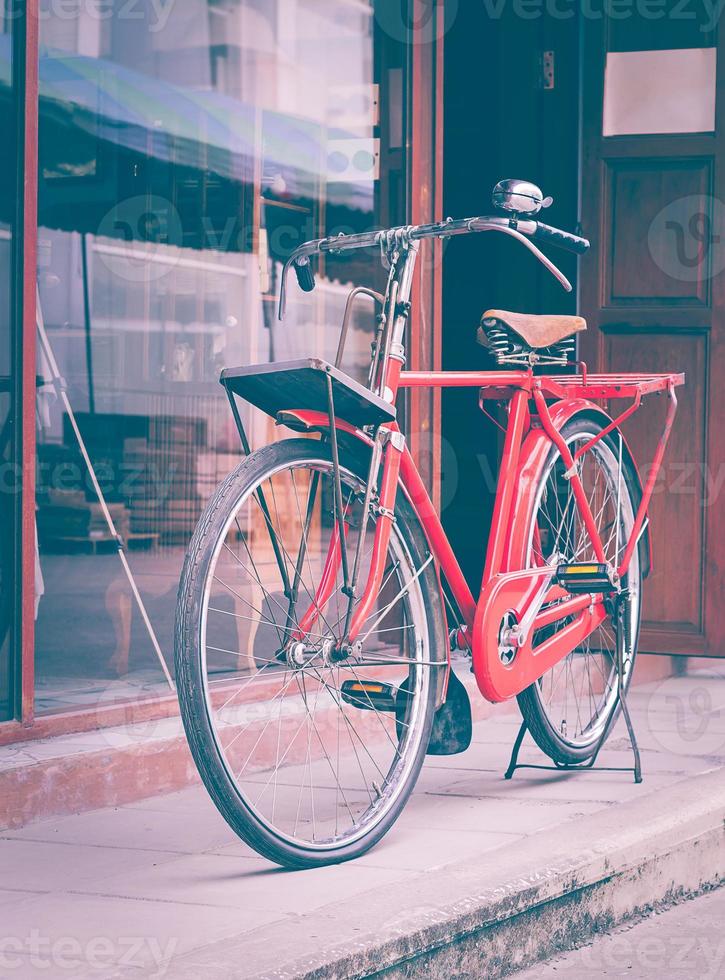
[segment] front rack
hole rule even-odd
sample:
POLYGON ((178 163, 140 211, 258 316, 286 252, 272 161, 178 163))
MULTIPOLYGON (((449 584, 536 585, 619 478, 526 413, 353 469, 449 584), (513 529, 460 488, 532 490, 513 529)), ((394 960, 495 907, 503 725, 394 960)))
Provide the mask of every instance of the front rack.
POLYGON ((285 411, 327 412, 329 407, 327 385, 331 382, 336 414, 359 428, 368 425, 376 426, 394 421, 396 417, 396 408, 353 379, 343 371, 320 358, 311 357, 290 361, 266 363, 223 369, 220 380, 227 392, 238 396, 274 418, 285 411))

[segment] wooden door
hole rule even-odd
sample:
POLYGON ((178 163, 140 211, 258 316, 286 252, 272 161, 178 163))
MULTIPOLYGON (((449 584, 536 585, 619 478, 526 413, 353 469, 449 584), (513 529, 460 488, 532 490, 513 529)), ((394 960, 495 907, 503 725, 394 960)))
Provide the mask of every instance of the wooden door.
MULTIPOLYGON (((645 588, 641 650, 656 653, 724 656, 723 533, 725 403, 720 375, 725 365, 725 174, 723 148, 725 133, 725 55, 710 24, 674 17, 677 5, 669 2, 664 18, 584 23, 581 226, 594 245, 589 256, 580 263, 580 306, 590 325, 580 350, 590 367, 614 371, 685 371, 687 387, 678 390, 679 408, 663 471, 651 506, 653 569, 645 588)), ((624 429, 643 473, 652 457, 666 408, 664 397, 649 399, 624 429)))

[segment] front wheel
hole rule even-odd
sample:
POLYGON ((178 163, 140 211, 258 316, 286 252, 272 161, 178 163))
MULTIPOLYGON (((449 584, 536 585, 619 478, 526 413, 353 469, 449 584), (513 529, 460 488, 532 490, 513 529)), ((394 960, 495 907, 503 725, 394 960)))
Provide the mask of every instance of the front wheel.
MULTIPOLYGON (((331 453, 325 442, 293 438, 261 449, 242 462, 213 495, 193 536, 180 584, 176 628, 176 665, 182 716, 192 754, 209 793, 232 828, 259 853, 286 867, 312 867, 356 858, 377 842, 395 822, 415 784, 429 740, 446 647, 439 586, 423 532, 407 499, 399 492, 381 588, 359 638, 363 645, 339 660, 348 608, 335 544, 337 529, 331 453), (308 635, 304 644, 294 642, 303 617, 308 635)), ((348 554, 354 554, 361 523, 368 464, 366 451, 341 450, 342 497, 348 554)), ((358 593, 366 581, 376 518, 371 514, 363 550, 358 593)))
MULTIPOLYGON (((616 624, 610 615, 585 641, 518 696, 520 710, 537 745, 557 764, 574 765, 591 759, 605 730, 610 730, 619 707, 616 662, 616 624)), ((635 469, 617 430, 599 440, 576 464, 608 562, 617 568, 633 528, 641 490, 635 469)), ((591 541, 585 527, 559 452, 553 445, 538 480, 528 527, 528 567, 549 563, 555 553, 565 563, 596 561, 591 541)), ((625 691, 631 680, 638 639, 641 604, 642 563, 641 544, 634 551, 623 586, 630 591, 628 649, 624 664, 623 680, 625 691)), ((601 432, 603 427, 595 418, 576 417, 563 427, 561 434, 572 454, 601 432)), ((565 619, 534 635, 535 645, 570 621, 565 619)))

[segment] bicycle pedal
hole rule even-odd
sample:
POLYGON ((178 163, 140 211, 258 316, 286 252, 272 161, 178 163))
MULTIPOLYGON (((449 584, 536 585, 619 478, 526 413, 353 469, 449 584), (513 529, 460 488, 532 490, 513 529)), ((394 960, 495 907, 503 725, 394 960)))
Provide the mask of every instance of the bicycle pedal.
POLYGON ((383 682, 363 680, 345 680, 341 687, 342 699, 347 703, 357 708, 387 712, 394 712, 396 707, 397 688, 383 682))
POLYGON ((615 569, 608 564, 596 563, 573 563, 571 564, 562 564, 557 567, 555 579, 557 583, 573 594, 588 593, 613 593, 619 591, 619 577, 615 569))

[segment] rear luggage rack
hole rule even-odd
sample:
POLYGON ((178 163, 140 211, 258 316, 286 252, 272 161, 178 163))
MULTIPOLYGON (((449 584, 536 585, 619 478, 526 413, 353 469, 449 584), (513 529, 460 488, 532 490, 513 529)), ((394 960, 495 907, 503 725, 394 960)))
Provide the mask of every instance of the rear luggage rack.
POLYGON ((226 389, 273 417, 284 411, 312 411, 328 413, 328 376, 331 381, 336 414, 359 428, 370 425, 375 426, 396 420, 396 408, 351 378, 343 371, 319 358, 307 358, 298 360, 254 365, 223 369, 219 380, 226 389))
POLYGON ((553 395, 572 397, 572 395, 592 399, 633 398, 667 390, 684 384, 684 373, 658 374, 638 374, 634 373, 614 374, 597 374, 585 372, 579 374, 544 376, 537 378, 541 383, 542 390, 553 395))
POLYGON ((492 370, 488 371, 401 372, 399 385, 403 388, 424 387, 480 387, 480 399, 495 400, 510 398, 514 390, 534 391, 539 389, 545 395, 557 398, 577 396, 595 400, 621 398, 641 399, 645 395, 657 392, 667 392, 685 383, 685 373, 644 374, 630 373, 593 374, 585 370, 576 374, 547 374, 535 375, 530 371, 492 370))

